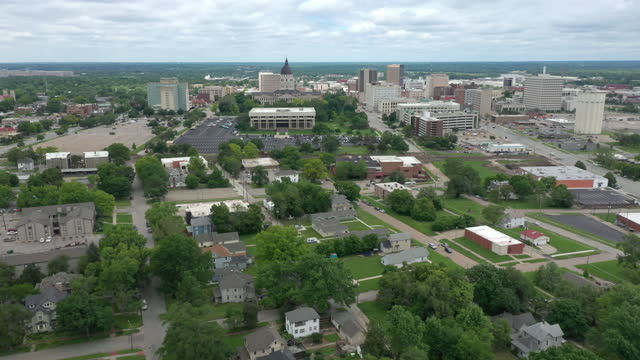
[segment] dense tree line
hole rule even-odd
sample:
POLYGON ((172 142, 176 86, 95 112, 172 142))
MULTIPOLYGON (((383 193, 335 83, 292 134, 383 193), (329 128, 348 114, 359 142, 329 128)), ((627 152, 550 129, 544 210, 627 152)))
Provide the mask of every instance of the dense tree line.
POLYGON ((419 145, 429 149, 438 150, 454 150, 458 139, 456 135, 449 135, 447 136, 421 136, 416 138, 416 143, 419 145))
POLYGON ((302 180, 297 183, 293 183, 284 178, 283 181, 270 184, 266 188, 266 193, 270 198, 274 205, 273 214, 279 219, 291 217, 299 217, 305 214, 309 214, 327 211, 331 206, 331 196, 330 192, 315 184, 302 180))
POLYGON ((211 206, 211 219, 215 231, 220 233, 231 232, 235 231, 241 234, 258 233, 263 227, 264 216, 261 207, 255 204, 250 204, 246 211, 237 211, 231 212, 227 205, 223 203, 211 206))
POLYGON ((148 155, 138 160, 135 166, 137 175, 142 183, 144 190, 144 196, 152 198, 159 198, 164 196, 168 191, 168 174, 161 161, 155 156, 148 155))

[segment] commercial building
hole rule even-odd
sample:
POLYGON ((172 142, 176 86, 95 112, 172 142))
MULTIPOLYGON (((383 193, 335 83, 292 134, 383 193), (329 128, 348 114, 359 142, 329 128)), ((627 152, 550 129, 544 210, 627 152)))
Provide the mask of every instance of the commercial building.
POLYGON ((27 242, 43 241, 49 237, 60 236, 64 238, 81 237, 93 234, 96 213, 94 203, 90 202, 88 203, 81 203, 35 207, 22 209, 21 215, 16 226, 18 241, 27 242))
POLYGON ((12 137, 18 135, 18 133, 17 129, 9 127, 0 127, 0 138, 7 138, 12 137))
POLYGON ((365 101, 368 111, 375 111, 378 109, 378 105, 379 101, 383 100, 396 99, 401 97, 401 90, 400 86, 392 84, 374 83, 376 84, 365 84, 365 101))
POLYGON ((426 112, 420 116, 411 116, 411 124, 417 136, 442 136, 446 133, 455 129, 460 130, 477 128, 478 124, 478 114, 474 112, 459 112, 443 113, 432 113, 426 112))
POLYGON ((503 100, 501 101, 497 101, 493 103, 494 110, 498 113, 512 113, 510 114, 522 113, 526 111, 526 107, 523 102, 519 101, 507 100, 503 100))
POLYGON ((640 233, 640 213, 619 213, 616 217, 617 224, 626 227, 640 233))
POLYGON ((178 110, 186 111, 189 109, 188 84, 186 83, 180 83, 177 78, 163 78, 158 82, 148 84, 147 97, 149 107, 156 109, 179 111, 178 110))
POLYGON ((510 144, 489 144, 486 149, 487 152, 494 153, 528 153, 528 149, 525 145, 517 143, 512 143, 510 144))
POLYGON ((492 89, 467 89, 465 92, 465 106, 473 110, 478 112, 480 116, 485 116, 491 114, 492 102, 492 89))
POLYGON ((608 179, 585 170, 572 166, 539 166, 535 167, 522 167, 519 169, 519 173, 524 174, 529 174, 538 180, 545 177, 554 177, 558 185, 562 184, 566 186, 570 189, 581 189, 602 188, 606 188, 608 184, 608 179))
POLYGON ((384 201, 389 195, 395 191, 404 190, 410 191, 411 189, 399 183, 395 182, 389 182, 385 183, 376 183, 374 186, 374 190, 376 195, 384 201))
POLYGON ((280 163, 276 160, 268 157, 264 158, 260 158, 242 159, 242 167, 248 170, 254 169, 255 167, 260 166, 267 169, 274 169, 278 167, 280 163))
POLYGON ((527 121, 531 118, 527 115, 491 115, 491 122, 497 123, 500 124, 510 123, 518 121, 527 121))
POLYGON ((54 153, 47 153, 45 156, 45 163, 47 168, 69 169, 70 165, 70 160, 71 152, 56 152, 54 153))
POLYGON ((316 113, 314 107, 301 108, 254 108, 250 110, 249 114, 251 126, 256 129, 261 130, 292 129, 312 129, 315 124, 315 117, 316 113))
POLYGON ((225 87, 221 86, 204 86, 198 90, 199 95, 200 94, 205 94, 209 97, 207 98, 211 101, 214 101, 219 99, 226 95, 225 87))
POLYGON ((425 87, 426 97, 432 98, 434 95, 434 88, 443 88, 449 86, 449 79, 448 74, 436 74, 432 74, 426 77, 426 83, 425 87))
POLYGON ((396 111, 399 104, 407 103, 415 100, 404 97, 400 97, 402 98, 386 99, 380 100, 377 107, 376 112, 383 114, 390 114, 396 111))
POLYGON ((383 177, 391 174, 394 172, 401 172, 408 178, 422 178, 427 176, 423 169, 421 161, 412 156, 371 156, 370 158, 378 163, 383 177))
POLYGON ((464 236, 468 239, 475 242, 499 255, 516 254, 523 254, 525 244, 511 237, 485 225, 481 226, 471 227, 465 229, 464 236))
POLYGON ((377 83, 377 70, 375 69, 366 68, 364 69, 360 69, 358 78, 357 87, 358 91, 360 92, 364 92, 366 88, 366 84, 370 84, 377 83))
POLYGON ((397 104, 396 114, 397 120, 404 124, 411 124, 411 116, 424 113, 425 111, 433 113, 452 112, 460 111, 460 104, 452 101, 445 101, 433 100, 435 101, 421 102, 401 103, 397 104))
POLYGON ((98 168, 98 166, 104 163, 109 163, 109 151, 94 151, 92 152, 84 152, 84 162, 85 168, 98 168))
POLYGON ((404 65, 402 64, 390 64, 388 65, 387 66, 387 82, 397 85, 401 87, 403 86, 404 72, 404 65))
POLYGON ((259 88, 260 92, 272 92, 280 90, 280 74, 275 74, 272 72, 259 72, 259 88))
POLYGON ((528 77, 525 82, 523 100, 525 106, 528 110, 557 111, 561 110, 562 106, 562 91, 564 82, 562 78, 548 75, 543 73, 543 74, 536 76, 528 77))
POLYGON ((87 117, 89 116, 98 110, 98 108, 97 104, 73 104, 67 106, 67 111, 66 109, 67 114, 71 114, 76 115, 82 117, 87 117))
MULTIPOLYGON (((188 166, 191 159, 191 157, 174 157, 170 158, 162 158, 161 161, 164 167, 168 169, 175 169, 188 170, 188 166)), ((203 163, 206 169, 208 167, 208 163, 206 159, 202 156, 198 156, 203 163)))
POLYGON ((604 116, 604 109, 606 93, 604 92, 585 92, 578 94, 576 101, 576 117, 574 131, 577 134, 599 134, 601 133, 604 116))
POLYGON ((272 105, 278 102, 282 101, 287 103, 291 103, 296 100, 309 100, 318 99, 322 98, 322 93, 318 92, 303 92, 296 90, 278 90, 271 92, 250 92, 246 94, 264 105, 272 105))

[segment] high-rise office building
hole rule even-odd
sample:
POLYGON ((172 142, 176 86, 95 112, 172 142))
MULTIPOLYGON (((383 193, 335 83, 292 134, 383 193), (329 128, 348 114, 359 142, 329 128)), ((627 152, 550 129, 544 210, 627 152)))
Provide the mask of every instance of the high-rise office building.
POLYGON ((176 111, 180 110, 187 111, 189 108, 188 87, 188 83, 180 83, 177 78, 161 78, 159 83, 148 83, 148 106, 155 109, 170 110, 176 111))
POLYGON ((361 92, 365 92, 366 86, 366 84, 372 84, 377 82, 377 78, 378 74, 376 69, 362 69, 359 71, 358 84, 358 91, 361 92))
POLYGON ((432 74, 426 77, 425 96, 432 98, 434 95, 434 88, 439 87, 449 87, 449 78, 447 74, 432 74))
POLYGON ((465 107, 466 107, 478 112, 479 116, 483 116, 487 115, 491 113, 492 97, 492 89, 467 89, 465 92, 465 107))
POLYGON ((272 92, 280 90, 281 82, 280 74, 275 74, 272 72, 259 72, 259 88, 260 92, 272 92))
POLYGON ((404 69, 404 65, 402 64, 391 64, 387 66, 387 82, 403 87, 404 69))
POLYGON ((607 93, 598 91, 599 92, 590 92, 578 93, 576 101, 576 114, 574 130, 575 134, 599 134, 601 133, 604 116, 604 109, 606 94, 607 93))
POLYGON ((365 90, 366 106, 368 111, 377 111, 380 100, 401 98, 401 90, 400 86, 392 84, 385 84, 378 83, 374 84, 365 84, 365 90))
POLYGON ((555 111, 561 110, 562 104, 563 79, 559 77, 555 77, 544 73, 537 76, 528 77, 525 81, 524 88, 523 102, 528 110, 555 111))

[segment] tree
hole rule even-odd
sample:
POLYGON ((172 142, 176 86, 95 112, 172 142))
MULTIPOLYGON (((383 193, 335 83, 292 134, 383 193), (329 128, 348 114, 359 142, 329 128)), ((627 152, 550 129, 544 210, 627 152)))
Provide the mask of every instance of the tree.
POLYGON ((480 306, 488 315, 495 315, 506 311, 511 312, 520 312, 526 310, 529 300, 537 295, 532 283, 519 272, 513 269, 503 269, 497 268, 491 265, 477 265, 467 270, 467 275, 470 281, 474 286, 474 302, 480 306))
POLYGON ((48 270, 48 274, 51 275, 61 272, 67 272, 69 269, 69 257, 66 255, 58 255, 58 256, 51 260, 49 262, 47 266, 48 270))
POLYGON ((154 238, 160 241, 172 234, 182 233, 184 230, 184 222, 183 218, 177 215, 177 208, 174 202, 156 202, 152 204, 151 208, 146 211, 145 216, 150 225, 154 235, 154 238))
POLYGON ((214 321, 207 321, 207 308, 203 307, 199 308, 186 303, 173 305, 170 309, 165 321, 167 328, 167 332, 162 345, 158 352, 163 359, 172 360, 204 359, 219 360, 228 360, 233 354, 235 349, 229 344, 225 335, 225 331, 214 321))
POLYGON ((387 315, 388 326, 387 333, 389 337, 389 343, 391 351, 395 358, 397 358, 408 348, 422 343, 422 339, 425 331, 424 324, 420 318, 401 306, 393 306, 387 315))
POLYGON ((356 201, 359 197, 361 188, 356 183, 349 181, 336 181, 334 185, 338 193, 345 196, 348 200, 352 201, 356 201))
POLYGON ((62 330, 77 332, 83 332, 88 337, 94 332, 110 329, 114 321, 113 312, 110 306, 103 304, 100 298, 96 295, 89 292, 85 289, 74 289, 73 293, 58 303, 56 309, 58 325, 62 330))
POLYGON ((248 329, 251 329, 256 327, 258 323, 258 308, 256 304, 252 303, 247 303, 243 305, 243 326, 248 329))
POLYGON ((434 205, 432 200, 428 198, 423 197, 415 200, 413 207, 411 211, 411 217, 416 220, 421 221, 434 221, 437 216, 436 209, 434 205))
POLYGON ((207 179, 207 167, 202 159, 198 156, 191 156, 188 166, 189 173, 196 176, 203 182, 207 179))
POLYGON ((188 189, 197 189, 200 183, 200 178, 197 176, 193 174, 188 174, 185 179, 185 183, 188 189))
POLYGON ((329 135, 327 135, 322 137, 321 146, 322 151, 330 153, 333 153, 337 151, 340 146, 340 142, 337 137, 329 135))
POLYGON ((136 171, 143 185, 144 191, 146 197, 157 198, 164 196, 168 190, 168 175, 164 167, 159 159, 153 156, 148 155, 140 159, 136 163, 136 171))
POLYGON ((583 170, 586 170, 587 168, 585 164, 580 160, 578 160, 574 165, 574 166, 583 170))
POLYGON ((390 207, 394 211, 402 215, 410 215, 412 211, 414 206, 415 198, 406 190, 396 190, 389 195, 385 201, 390 207))
POLYGON ((115 207, 115 197, 112 195, 100 190, 95 190, 89 194, 93 197, 92 201, 94 202, 98 216, 111 216, 115 207))
POLYGON ((514 192, 518 197, 523 198, 533 194, 536 184, 536 180, 532 176, 528 175, 516 175, 512 176, 509 180, 509 184, 513 187, 514 192))
POLYGON ((25 283, 34 286, 39 283, 45 276, 37 265, 33 264, 28 264, 23 270, 23 271, 18 279, 18 283, 25 283))
POLYGON ((617 184, 617 179, 613 173, 611 172, 607 172, 604 176, 608 181, 608 186, 611 187, 615 187, 617 184))
POLYGON ((296 229, 290 226, 270 226, 268 229, 256 235, 257 245, 256 261, 272 262, 281 261, 295 260, 301 257, 308 252, 308 247, 303 239, 299 235, 296 229))
POLYGON ((305 161, 303 169, 303 176, 307 179, 312 182, 317 182, 317 181, 328 177, 329 175, 328 171, 324 163, 318 158, 313 158, 305 161))
POLYGON ((194 240, 183 235, 173 234, 164 239, 158 245, 152 255, 151 260, 151 267, 154 274, 160 277, 162 281, 162 290, 169 296, 175 296, 184 273, 189 272, 202 284, 210 279, 211 254, 203 253, 194 240))
POLYGON ((559 270, 558 266, 553 262, 545 265, 536 270, 534 277, 534 283, 541 288, 545 290, 553 293, 557 286, 561 283, 562 279, 562 275, 559 270))
POLYGON ((491 224, 494 225, 498 223, 505 215, 505 209, 503 206, 497 205, 489 205, 491 206, 484 207, 482 210, 482 214, 485 219, 491 224))
POLYGON ((251 172, 251 180, 253 184, 260 187, 265 185, 268 184, 269 180, 268 173, 266 169, 264 167, 260 166, 256 166, 251 172))
POLYGON ((229 180, 225 178, 220 170, 216 167, 214 167, 211 174, 209 175, 207 183, 207 187, 212 188, 221 188, 228 187, 231 185, 230 184, 229 180))
POLYGON ((10 206, 11 202, 15 200, 15 195, 9 185, 0 185, 0 208, 6 208, 10 206))
POLYGON ((99 189, 108 193, 119 199, 128 199, 131 193, 131 185, 135 176, 133 168, 125 165, 117 165, 113 163, 106 163, 98 166, 98 179, 97 183, 99 189))
POLYGON ((565 335, 577 339, 582 339, 589 329, 589 325, 581 305, 578 301, 568 298, 560 298, 552 303, 550 314, 547 318, 547 322, 559 324, 564 331, 565 335))
POLYGON ((601 357, 588 350, 581 348, 579 348, 571 344, 567 344, 557 347, 553 347, 541 352, 531 352, 528 358, 530 360, 603 360, 601 357))
POLYGON ((130 150, 124 145, 120 143, 114 143, 110 145, 105 150, 109 152, 109 157, 112 162, 118 165, 122 165, 126 163, 126 161, 130 160, 130 150))
POLYGON ((597 301, 598 305, 596 325, 595 331, 591 334, 590 341, 598 345, 600 349, 604 354, 608 353, 621 359, 636 359, 640 358, 640 340, 636 335, 640 330, 640 317, 638 317, 638 309, 640 309, 640 286, 627 283, 622 283, 612 288, 601 296, 597 301))
POLYGON ((617 247, 621 249, 624 255, 618 255, 618 261, 622 266, 627 267, 633 269, 637 269, 640 262, 640 237, 634 234, 628 234, 624 236, 624 241, 618 244, 617 247))
POLYGON ((25 321, 31 318, 31 313, 21 304, 0 303, 0 350, 11 350, 15 347, 22 344, 26 333, 25 328, 25 321))
POLYGON ((246 158, 257 158, 259 155, 259 150, 257 146, 257 145, 250 141, 245 143, 243 150, 244 156, 246 158))
POLYGON ((555 187, 551 192, 551 204, 553 207, 568 208, 572 208, 574 201, 574 196, 568 189, 564 183, 555 187))
POLYGON ((14 187, 19 185, 19 180, 17 176, 17 175, 8 172, 3 170, 0 170, 0 185, 7 185, 11 187, 14 187))
POLYGON ((211 217, 212 223, 217 232, 224 233, 233 231, 233 225, 231 221, 231 214, 229 209, 225 203, 221 203, 219 204, 214 204, 211 208, 211 217))
POLYGON ((406 178, 404 174, 403 173, 398 171, 395 171, 391 173, 385 180, 389 182, 396 182, 402 184, 403 184, 406 182, 406 178))

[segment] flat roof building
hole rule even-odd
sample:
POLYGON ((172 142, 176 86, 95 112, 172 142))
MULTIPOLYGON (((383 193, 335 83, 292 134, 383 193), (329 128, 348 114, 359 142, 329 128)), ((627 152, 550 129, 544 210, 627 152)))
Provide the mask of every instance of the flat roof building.
POLYGON ((475 242, 499 255, 516 254, 522 254, 524 250, 524 243, 485 225, 480 226, 465 228, 464 236, 468 239, 475 242))
POLYGON ((492 153, 528 153, 527 147, 525 145, 517 143, 510 144, 488 144, 486 151, 492 153))
POLYGON ((378 103, 382 100, 396 99, 401 97, 401 90, 400 86, 394 84, 378 83, 372 84, 365 84, 365 99, 367 110, 372 111, 376 111, 378 108, 378 103))
POLYGON ((586 92, 578 94, 576 100, 576 117, 574 129, 576 134, 600 134, 602 130, 602 126, 604 119, 604 110, 606 93, 601 91, 596 92, 586 92))
POLYGON ((266 158, 261 158, 243 159, 242 162, 242 166, 246 169, 252 169, 258 166, 261 166, 265 168, 276 168, 279 166, 279 162, 276 160, 269 157, 264 157, 266 158))
POLYGON ((358 78, 357 87, 358 91, 360 92, 364 92, 366 87, 366 84, 370 84, 378 82, 377 81, 377 70, 375 69, 360 69, 358 78))
POLYGON ((85 168, 98 168, 99 165, 109 162, 109 151, 93 151, 91 152, 84 152, 84 158, 85 168))
POLYGON ((491 114, 492 101, 492 89, 467 89, 465 92, 465 107, 471 108, 473 111, 477 111, 480 116, 486 116, 491 114))
POLYGON ((572 166, 538 166, 536 167, 521 167, 518 171, 522 174, 529 174, 538 180, 545 177, 554 177, 558 185, 562 184, 571 189, 607 188, 608 183, 608 179, 585 170, 572 166))
POLYGON ((445 101, 435 100, 426 102, 398 103, 396 106, 396 114, 397 120, 404 124, 410 124, 412 115, 422 114, 426 111, 433 113, 452 112, 460 111, 460 104, 452 101, 445 101))
POLYGON ((383 176, 389 175, 394 172, 400 172, 409 178, 419 178, 426 177, 426 174, 423 170, 421 161, 412 156, 371 156, 371 160, 377 161, 380 166, 380 170, 383 176))
POLYGON ((70 158, 71 152, 55 152, 53 153, 46 153, 45 158, 46 167, 49 169, 50 168, 68 169, 70 166, 70 158))
POLYGON ((402 87, 403 85, 404 73, 404 65, 402 64, 390 64, 388 65, 387 66, 387 80, 388 82, 402 87))
POLYGON ((426 112, 420 116, 411 116, 411 123, 417 136, 442 136, 446 133, 455 129, 460 130, 477 128, 478 124, 478 113, 472 112, 467 112, 457 111, 459 112, 441 113, 434 113, 426 112))
POLYGON ((409 188, 399 183, 395 182, 388 182, 386 183, 376 183, 374 186, 375 194, 383 200, 387 198, 392 192, 400 190, 405 190, 409 191, 409 188))
POLYGON ((616 217, 616 222, 620 225, 624 226, 633 230, 637 232, 640 231, 640 213, 619 213, 616 217))
POLYGON ((254 108, 249 111, 250 122, 252 127, 260 130, 264 129, 268 130, 287 129, 312 129, 315 125, 316 110, 312 107, 299 107, 297 108, 254 108))

